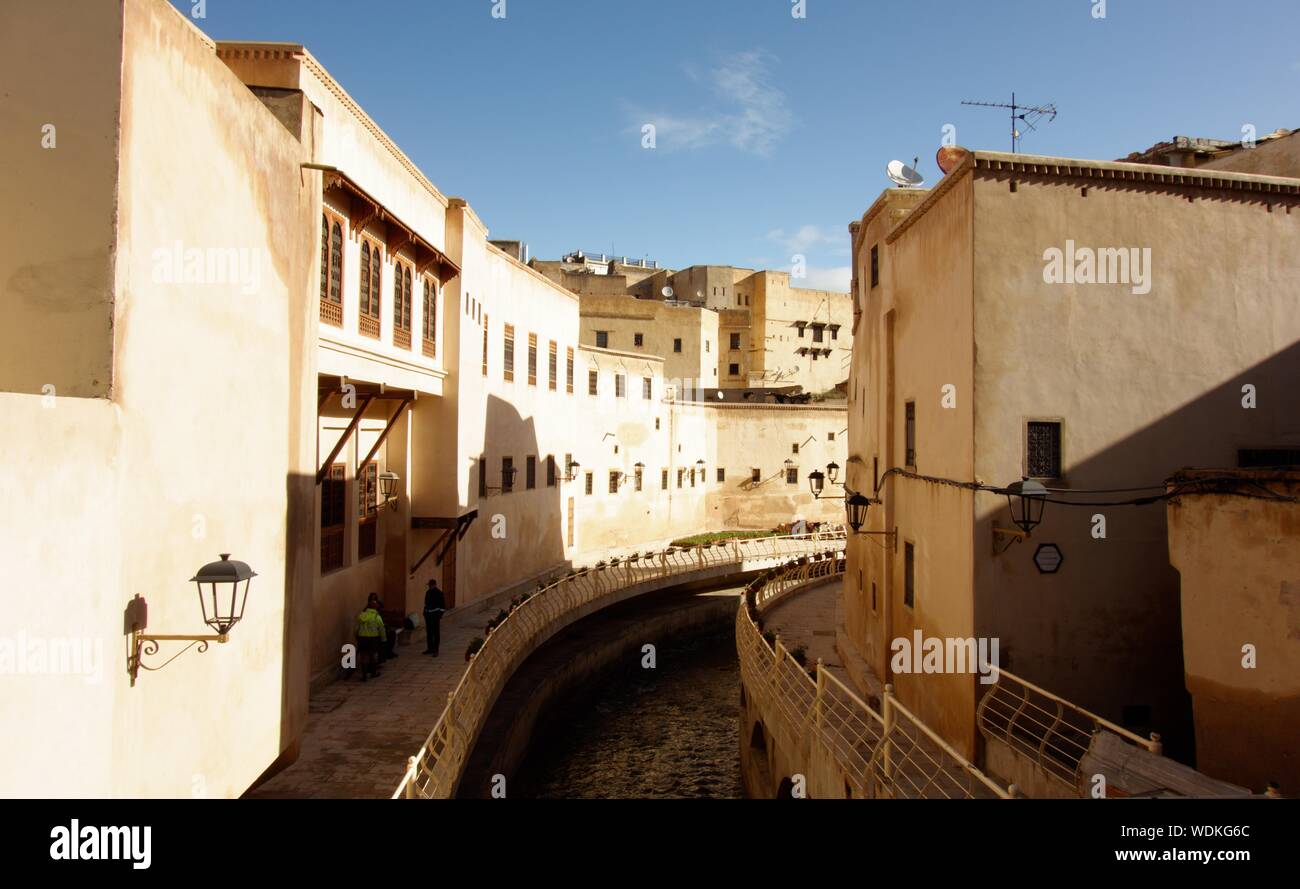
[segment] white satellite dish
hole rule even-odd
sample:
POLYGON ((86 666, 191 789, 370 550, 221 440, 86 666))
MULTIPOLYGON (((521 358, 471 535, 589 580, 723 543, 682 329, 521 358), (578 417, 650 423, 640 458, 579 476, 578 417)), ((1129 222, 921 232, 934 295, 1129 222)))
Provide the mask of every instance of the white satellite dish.
POLYGON ((666 299, 671 299, 674 295, 674 289, 670 286, 664 286, 661 291, 662 296, 666 299))
POLYGON ((921 186, 925 180, 916 170, 914 166, 909 166, 898 160, 889 161, 886 172, 889 179, 898 185, 905 188, 921 186))

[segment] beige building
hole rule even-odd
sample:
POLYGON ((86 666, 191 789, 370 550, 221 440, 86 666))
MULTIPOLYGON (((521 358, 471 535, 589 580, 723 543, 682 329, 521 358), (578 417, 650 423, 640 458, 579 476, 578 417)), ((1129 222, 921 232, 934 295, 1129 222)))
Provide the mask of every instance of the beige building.
MULTIPOLYGON (((1300 756, 1295 739, 1300 736, 1300 471, 1259 469, 1183 471, 1169 481, 1177 496, 1168 502, 1169 560, 1179 573, 1183 648, 1187 688, 1192 697, 1198 768, 1207 774, 1261 791, 1274 782, 1287 797, 1300 793, 1300 756)), ((1295 452, 1274 459, 1298 460, 1295 452)))
POLYGON ((1295 130, 1279 129, 1271 133, 1257 136, 1252 140, 1230 141, 1181 136, 1157 144, 1143 151, 1130 154, 1122 162, 1181 167, 1190 167, 1300 178, 1300 141, 1295 130))
MULTIPOLYGON (((367 594, 377 592, 395 617, 420 610, 426 580, 439 578, 453 607, 499 598, 614 546, 654 546, 679 535, 842 517, 842 504, 805 493, 810 462, 844 461, 844 409, 780 405, 734 407, 683 400, 665 354, 584 340, 580 297, 492 243, 486 226, 463 199, 444 196, 302 45, 211 41, 163 0, 81 5, 21 0, 0 10, 1 71, 19 98, 0 138, 8 206, 38 208, 11 219, 0 242, 0 286, 15 323, 0 334, 0 407, 13 434, 1 440, 0 524, 13 550, 14 584, 33 600, 0 623, 0 671, 8 672, 0 716, 11 723, 45 713, 45 730, 13 739, 0 787, 11 795, 238 796, 272 765, 296 757, 311 683, 336 677, 367 594), (187 643, 163 641, 131 679, 133 633, 201 635, 208 631, 189 577, 225 552, 256 570, 245 613, 225 643, 175 659, 187 643), (791 477, 783 462, 792 441, 809 457, 791 477), (73 14, 86 26, 71 36, 64 23, 73 14)), ((717 313, 695 308, 692 350, 716 373, 717 313)))
POLYGON ((931 191, 890 189, 853 226, 856 316, 849 408, 849 486, 882 501, 870 507, 864 535, 850 535, 845 592, 846 631, 840 646, 897 687, 899 699, 969 756, 976 752, 974 709, 983 688, 971 674, 893 674, 889 658, 891 640, 913 636, 998 639, 1004 668, 1138 732, 1160 731, 1172 756, 1191 757, 1190 709, 1184 684, 1178 574, 1168 562, 1165 511, 1160 505, 1118 505, 1164 491, 1164 479, 1184 465, 1235 465, 1242 450, 1295 445, 1300 439, 1295 381, 1300 378, 1300 249, 1300 180, 1233 173, 969 151, 931 191), (1020 542, 1002 488, 1028 475, 1053 489, 1040 525, 1020 542), (1069 273, 1059 264, 1069 250, 1069 273))
POLYGON ((695 266, 675 272, 617 258, 595 257, 578 251, 559 261, 532 260, 530 265, 560 285, 580 295, 584 343, 640 349, 664 355, 668 377, 701 381, 702 388, 769 388, 797 386, 809 394, 841 397, 836 390, 847 379, 851 347, 852 304, 848 294, 794 287, 788 272, 757 271, 726 266, 695 266), (662 332, 648 328, 648 320, 661 322, 662 332))

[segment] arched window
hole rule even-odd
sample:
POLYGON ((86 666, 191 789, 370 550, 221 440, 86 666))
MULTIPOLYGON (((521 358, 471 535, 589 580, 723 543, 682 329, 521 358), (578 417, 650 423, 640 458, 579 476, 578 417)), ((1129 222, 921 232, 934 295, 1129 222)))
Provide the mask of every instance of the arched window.
POLYGON ((422 328, 422 353, 431 358, 436 358, 437 328, 437 289, 435 281, 426 275, 423 279, 422 328))
POLYGON ((320 303, 321 321, 340 327, 342 323, 341 291, 342 256, 342 230, 340 222, 331 218, 330 214, 322 213, 320 303))
POLYGON ((370 248, 368 242, 363 241, 361 249, 360 272, 360 312, 363 316, 369 314, 369 291, 370 269, 370 248))
POLYGON ((379 322, 381 301, 380 292, 380 279, 381 259, 380 248, 363 239, 362 246, 360 277, 360 293, 359 332, 374 339, 380 337, 380 326, 379 322))
POLYGON ((400 348, 409 349, 411 345, 411 327, 412 323, 411 310, 412 271, 409 264, 395 260, 394 267, 393 343, 400 348))

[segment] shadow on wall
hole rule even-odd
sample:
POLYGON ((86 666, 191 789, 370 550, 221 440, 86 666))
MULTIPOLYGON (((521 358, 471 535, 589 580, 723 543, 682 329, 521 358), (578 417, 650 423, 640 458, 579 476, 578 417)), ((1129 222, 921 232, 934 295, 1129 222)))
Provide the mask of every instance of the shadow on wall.
MULTIPOLYGON (((1010 528, 1006 498, 982 493, 976 527, 976 635, 1000 637, 1002 666, 1058 695, 1140 733, 1161 732, 1168 756, 1194 762, 1191 704, 1184 680, 1179 576, 1169 563, 1165 502, 1141 506, 1071 506, 1049 503, 1032 538, 992 556, 993 527, 1010 528), (1057 543, 1065 557, 1057 574, 1040 574, 1032 559, 1039 545, 1057 543), (1097 514, 1105 517, 1105 538, 1093 537, 1097 514)), ((1235 468, 1239 449, 1298 446, 1300 437, 1300 343, 1295 343, 1127 438, 1079 463, 1066 463, 1069 477, 1048 487, 1108 489, 1160 484, 1180 468, 1235 468), (1256 408, 1243 407, 1243 386, 1254 386, 1256 408)), ((1054 494, 1076 500, 1123 501, 1159 490, 1094 496, 1054 494)))
MULTIPOLYGON (((498 396, 488 396, 484 418, 483 459, 471 472, 471 501, 486 487, 486 496, 478 497, 479 515, 455 549, 456 605, 476 603, 554 569, 567 568, 565 542, 571 538, 564 492, 564 454, 544 452, 539 444, 535 418, 522 416, 514 405, 498 396), (502 491, 503 458, 510 458, 516 471, 511 492, 502 491), (553 459, 554 476, 548 474, 548 456, 553 459), (478 474, 486 470, 486 479, 481 482, 478 474), (531 482, 528 458, 532 458, 531 482)), ((551 441, 569 440, 569 435, 556 435, 551 441)))

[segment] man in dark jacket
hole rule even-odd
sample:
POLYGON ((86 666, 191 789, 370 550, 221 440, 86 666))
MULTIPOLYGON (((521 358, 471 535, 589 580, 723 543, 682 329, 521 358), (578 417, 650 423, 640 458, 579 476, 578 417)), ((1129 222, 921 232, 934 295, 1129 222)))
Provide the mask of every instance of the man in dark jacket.
POLYGON ((423 615, 426 626, 426 648, 425 653, 437 657, 440 644, 440 620, 446 608, 445 598, 435 579, 431 579, 428 583, 425 597, 423 615))

